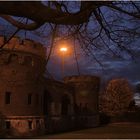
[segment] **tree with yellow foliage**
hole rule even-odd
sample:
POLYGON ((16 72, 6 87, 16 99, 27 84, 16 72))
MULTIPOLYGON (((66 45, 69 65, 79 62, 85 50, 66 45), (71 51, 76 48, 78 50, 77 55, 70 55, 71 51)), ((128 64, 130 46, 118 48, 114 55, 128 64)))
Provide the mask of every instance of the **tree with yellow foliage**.
POLYGON ((101 111, 107 115, 110 116, 114 116, 121 115, 127 111, 131 102, 132 102, 133 98, 133 94, 132 89, 130 85, 126 79, 116 79, 109 81, 109 82, 106 88, 105 93, 102 95, 101 102, 102 100, 101 105, 101 111))

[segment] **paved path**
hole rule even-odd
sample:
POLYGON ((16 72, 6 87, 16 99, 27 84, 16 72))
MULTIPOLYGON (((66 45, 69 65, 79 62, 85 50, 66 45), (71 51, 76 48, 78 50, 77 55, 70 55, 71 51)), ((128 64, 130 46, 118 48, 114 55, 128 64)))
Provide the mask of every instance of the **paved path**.
POLYGON ((105 125, 107 126, 102 126, 95 128, 88 129, 76 131, 62 133, 56 134, 47 135, 38 137, 40 140, 40 138, 43 139, 43 138, 48 139, 90 139, 88 138, 95 139, 100 139, 98 138, 106 139, 110 139, 112 138, 119 139, 123 138, 122 139, 128 138, 126 139, 135 139, 139 138, 140 140, 140 123, 112 123, 114 124, 105 125))

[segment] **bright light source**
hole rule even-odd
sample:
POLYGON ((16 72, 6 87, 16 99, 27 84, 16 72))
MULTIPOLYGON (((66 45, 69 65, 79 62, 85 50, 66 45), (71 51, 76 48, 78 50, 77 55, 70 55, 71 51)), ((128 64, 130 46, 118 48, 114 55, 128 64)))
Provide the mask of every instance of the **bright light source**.
POLYGON ((65 52, 67 51, 67 48, 66 47, 62 47, 61 49, 60 47, 60 51, 65 52))

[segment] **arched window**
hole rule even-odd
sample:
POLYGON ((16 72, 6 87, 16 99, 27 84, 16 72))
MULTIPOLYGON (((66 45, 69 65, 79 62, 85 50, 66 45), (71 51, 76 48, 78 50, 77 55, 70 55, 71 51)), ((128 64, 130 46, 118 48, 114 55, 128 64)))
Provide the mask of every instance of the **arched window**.
POLYGON ((70 102, 70 100, 68 96, 69 95, 64 95, 63 97, 62 95, 61 104, 61 114, 64 115, 68 115, 68 111, 70 102))

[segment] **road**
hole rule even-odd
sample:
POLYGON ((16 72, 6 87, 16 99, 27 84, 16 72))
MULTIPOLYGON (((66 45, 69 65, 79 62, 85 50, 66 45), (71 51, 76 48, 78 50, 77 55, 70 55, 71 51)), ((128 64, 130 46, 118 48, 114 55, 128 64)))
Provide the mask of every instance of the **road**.
POLYGON ((126 139, 124 138, 131 139, 140 139, 140 123, 114 123, 107 125, 98 127, 96 128, 87 129, 76 131, 62 133, 56 134, 50 134, 38 137, 40 139, 72 139, 114 139, 112 138, 119 139, 126 139))

